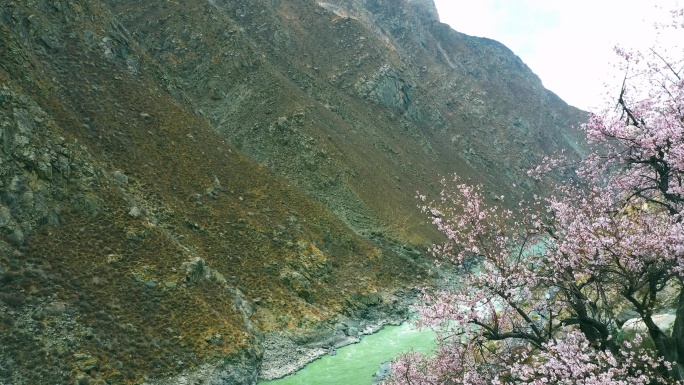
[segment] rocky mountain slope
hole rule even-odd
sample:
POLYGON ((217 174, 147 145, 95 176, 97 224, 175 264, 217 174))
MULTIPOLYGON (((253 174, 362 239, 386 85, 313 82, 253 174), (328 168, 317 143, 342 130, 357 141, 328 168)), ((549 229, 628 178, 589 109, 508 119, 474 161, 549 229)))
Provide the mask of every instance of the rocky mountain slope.
POLYGON ((436 194, 440 178, 453 172, 482 181, 493 193, 517 196, 541 191, 523 172, 540 157, 560 149, 579 151, 577 133, 569 128, 584 116, 548 91, 520 59, 498 42, 463 35, 439 23, 432 0, 187 0, 150 2, 129 0, 5 0, 0 8, 0 384, 185 383, 202 374, 209 383, 253 383, 270 348, 286 346, 318 352, 354 337, 361 328, 401 314, 404 295, 431 275, 423 250, 439 238, 416 207, 415 191, 436 194))

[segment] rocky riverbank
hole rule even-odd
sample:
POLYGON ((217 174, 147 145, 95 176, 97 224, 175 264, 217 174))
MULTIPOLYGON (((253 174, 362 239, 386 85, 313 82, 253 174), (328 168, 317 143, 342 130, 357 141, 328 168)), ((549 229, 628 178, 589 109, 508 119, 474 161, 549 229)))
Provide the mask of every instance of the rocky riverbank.
POLYGON ((417 290, 405 292, 399 292, 384 296, 375 294, 363 297, 355 305, 356 309, 349 312, 349 316, 332 319, 311 329, 296 329, 273 332, 266 335, 263 344, 264 353, 259 378, 263 380, 272 380, 286 376, 297 371, 309 363, 327 354, 335 354, 337 348, 359 342, 363 336, 375 333, 386 325, 399 325, 407 319, 409 314, 409 309, 417 297, 417 290))
POLYGON ((253 385, 257 383, 259 363, 259 357, 261 350, 257 347, 250 347, 242 350, 237 354, 213 363, 207 363, 179 375, 164 379, 158 380, 147 380, 142 385, 193 385, 197 384, 212 385, 238 384, 253 385))
POLYGON ((210 364, 205 364, 176 376, 160 380, 147 380, 143 385, 187 385, 199 383, 210 385, 233 384, 256 384, 258 380, 274 380, 294 373, 313 361, 327 354, 335 354, 337 349, 347 345, 360 342, 363 336, 373 334, 387 325, 398 325, 407 320, 410 310, 418 296, 418 290, 409 290, 379 295, 375 293, 359 297, 348 303, 347 314, 307 328, 305 327, 266 333, 257 345, 244 349, 237 354, 210 364))

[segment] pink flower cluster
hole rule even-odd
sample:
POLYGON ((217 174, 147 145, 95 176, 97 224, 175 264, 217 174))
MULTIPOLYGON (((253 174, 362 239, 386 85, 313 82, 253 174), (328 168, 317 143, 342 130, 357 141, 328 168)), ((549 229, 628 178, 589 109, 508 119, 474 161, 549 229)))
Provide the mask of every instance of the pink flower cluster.
MULTIPOLYGON (((541 179, 560 167, 568 166, 575 175, 570 181, 555 181, 556 188, 550 197, 520 204, 515 213, 500 206, 486 204, 481 186, 472 186, 455 177, 447 183, 439 199, 422 207, 448 241, 432 250, 439 263, 461 267, 464 272, 450 290, 426 293, 420 324, 438 331, 438 345, 433 355, 406 354, 395 360, 391 384, 684 384, 684 180, 684 81, 681 77, 684 57, 665 57, 655 49, 643 54, 615 49, 624 62, 626 80, 615 107, 592 115, 583 128, 592 144, 592 151, 581 161, 570 164, 565 156, 546 160, 530 172, 541 179), (623 340, 621 313, 628 311, 644 323, 652 348, 642 348, 639 335, 633 341, 623 340), (668 306, 676 315, 673 331, 661 330, 652 317, 668 306), (669 295, 670 303, 662 302, 669 295)), ((682 26, 684 10, 676 10, 674 26, 682 26)))

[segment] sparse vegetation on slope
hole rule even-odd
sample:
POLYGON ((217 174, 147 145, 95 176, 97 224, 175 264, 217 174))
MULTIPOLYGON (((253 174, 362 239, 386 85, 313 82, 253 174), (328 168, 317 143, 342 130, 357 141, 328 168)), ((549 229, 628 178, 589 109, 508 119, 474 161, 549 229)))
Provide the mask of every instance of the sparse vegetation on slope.
POLYGON ((423 222, 414 202, 414 192, 437 189, 437 174, 459 170, 482 177, 492 190, 514 193, 513 182, 532 190, 515 168, 529 160, 516 151, 500 154, 501 143, 518 143, 544 153, 568 144, 547 131, 560 133, 578 114, 545 91, 526 67, 497 70, 515 58, 504 47, 460 35, 398 4, 380 4, 355 15, 361 5, 339 2, 337 13, 310 0, 152 2, 85 0, 7 0, 0 13, 0 383, 135 383, 159 381, 192 371, 213 370, 212 376, 228 381, 253 382, 258 374, 264 333, 287 332, 303 344, 314 345, 315 336, 344 332, 335 329, 344 319, 377 318, 395 311, 393 301, 431 275, 420 252, 440 235, 423 222), (464 73, 452 69, 447 62, 469 63, 464 73), (537 117, 540 102, 554 110, 537 117), (470 72, 486 67, 486 81, 470 72), (510 73, 519 77, 512 86, 505 80, 510 73), (521 98, 529 87, 538 97, 521 98), (500 61, 477 64, 493 55, 500 61))

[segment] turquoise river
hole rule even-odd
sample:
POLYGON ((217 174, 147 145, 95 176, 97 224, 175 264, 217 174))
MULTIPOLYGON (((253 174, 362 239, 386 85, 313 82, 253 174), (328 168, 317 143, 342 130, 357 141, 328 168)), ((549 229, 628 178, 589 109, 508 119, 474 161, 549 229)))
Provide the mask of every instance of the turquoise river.
POLYGON ((390 360, 399 353, 412 350, 422 352, 429 352, 434 346, 435 333, 428 330, 418 330, 407 322, 400 326, 387 326, 376 333, 363 337, 361 342, 343 347, 338 350, 336 355, 327 355, 311 363, 296 373, 278 380, 259 382, 259 385, 370 385, 373 379, 372 377, 382 363, 390 360))

